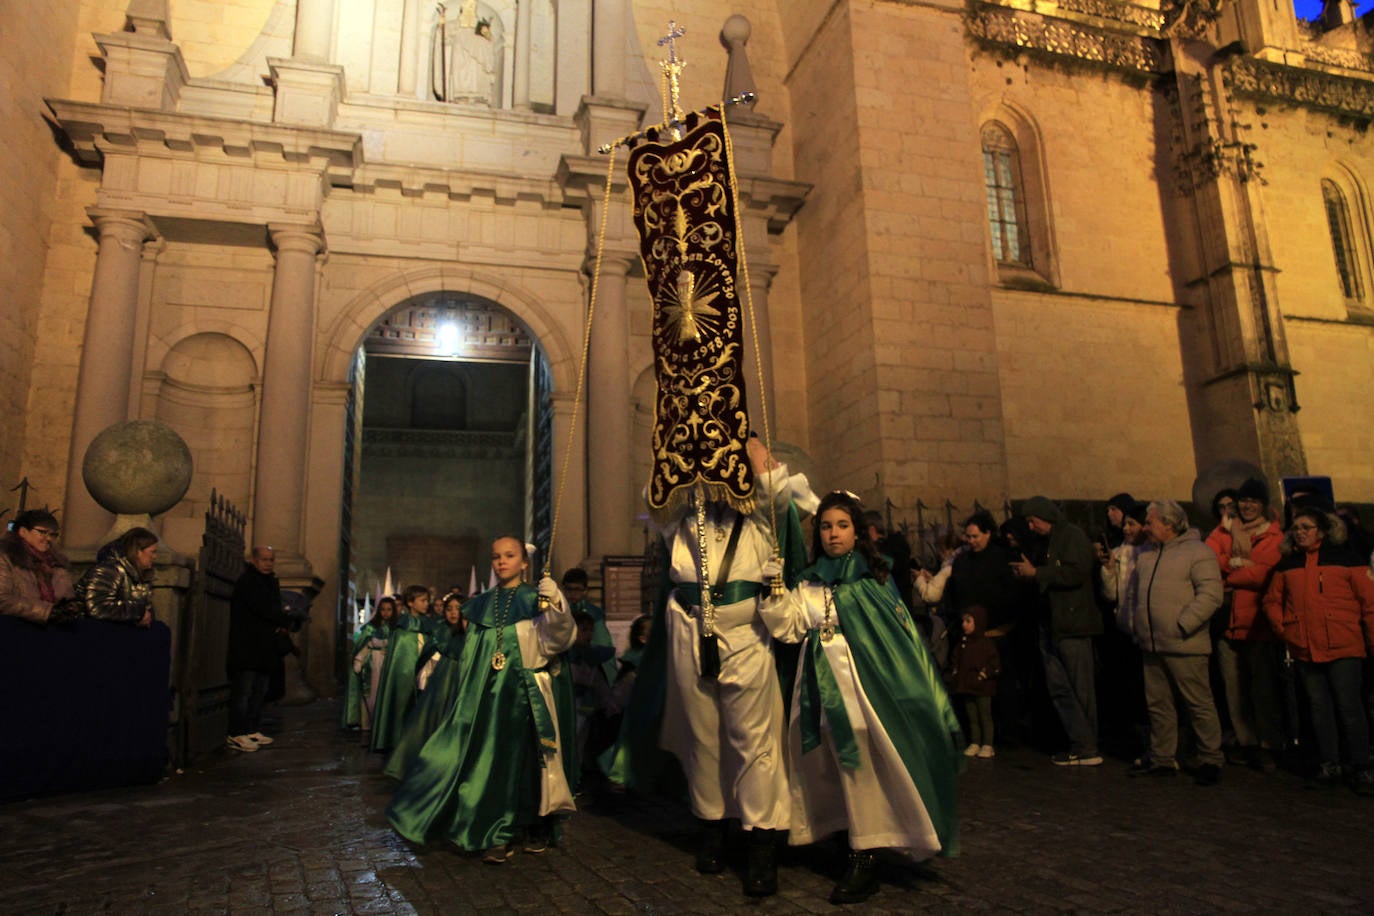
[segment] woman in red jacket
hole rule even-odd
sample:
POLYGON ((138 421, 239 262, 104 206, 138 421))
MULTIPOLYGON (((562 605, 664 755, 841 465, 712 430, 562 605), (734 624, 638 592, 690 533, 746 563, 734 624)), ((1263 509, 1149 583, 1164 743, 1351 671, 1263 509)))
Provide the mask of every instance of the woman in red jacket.
POLYGON ((1321 761, 1317 780, 1329 783, 1339 778, 1337 731, 1343 740, 1353 788, 1362 794, 1374 794, 1369 726, 1361 699, 1362 660, 1374 649, 1374 583, 1363 559, 1347 547, 1345 527, 1338 517, 1314 508, 1301 508, 1294 517, 1287 554, 1278 563, 1264 601, 1264 612, 1289 648, 1306 692, 1321 761))

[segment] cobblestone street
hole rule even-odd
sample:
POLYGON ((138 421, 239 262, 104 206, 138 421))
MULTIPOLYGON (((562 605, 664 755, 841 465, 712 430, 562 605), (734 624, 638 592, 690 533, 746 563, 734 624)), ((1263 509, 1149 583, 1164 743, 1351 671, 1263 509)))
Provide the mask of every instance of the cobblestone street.
MULTIPOLYGON (((835 912, 825 899, 843 859, 831 848, 789 852, 783 859, 780 895, 757 903, 741 897, 738 874, 704 877, 691 870, 692 823, 685 806, 621 798, 583 799, 560 848, 493 867, 448 848, 414 849, 388 829, 383 813, 392 782, 380 774, 381 760, 357 747, 357 738, 335 728, 337 706, 321 701, 308 707, 277 710, 276 745, 252 754, 218 756, 159 785, 29 801, 0 807, 0 909, 7 913, 454 913, 467 912, 612 913, 835 912)), ((1130 780, 1120 760, 1095 768, 1056 768, 1032 750, 1011 750, 992 761, 974 760, 962 782, 963 851, 916 868, 889 862, 880 894, 858 911, 1171 912, 1370 912, 1374 907, 1374 803, 1342 789, 1315 790, 1291 774, 1265 775, 1229 766, 1219 787, 1199 788, 1187 778, 1130 780)))

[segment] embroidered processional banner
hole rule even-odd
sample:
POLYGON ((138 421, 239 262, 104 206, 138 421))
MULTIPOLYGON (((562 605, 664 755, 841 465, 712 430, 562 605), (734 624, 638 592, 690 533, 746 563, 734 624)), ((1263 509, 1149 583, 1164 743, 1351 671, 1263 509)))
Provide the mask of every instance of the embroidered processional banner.
POLYGON ((724 121, 719 105, 687 116, 687 130, 680 140, 660 141, 655 130, 631 152, 628 166, 641 254, 654 307, 652 333, 657 391, 653 437, 653 467, 648 492, 649 510, 661 521, 683 504, 694 490, 707 500, 723 501, 745 514, 754 510, 754 478, 745 450, 749 432, 743 364, 743 318, 736 283, 739 252, 734 193, 724 121))

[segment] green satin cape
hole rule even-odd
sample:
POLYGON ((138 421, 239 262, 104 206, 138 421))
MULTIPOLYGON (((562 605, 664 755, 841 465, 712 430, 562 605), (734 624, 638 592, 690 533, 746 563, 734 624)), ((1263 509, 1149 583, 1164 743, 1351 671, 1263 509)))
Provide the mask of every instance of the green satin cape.
MULTIPOLYGON (((955 855, 959 849, 959 822, 957 806, 957 778, 964 764, 959 722, 943 685, 941 675, 890 582, 880 586, 859 554, 853 552, 839 559, 825 557, 802 572, 802 580, 830 584, 834 590, 835 616, 848 644, 861 685, 921 795, 941 843, 941 856, 955 855)), ((802 651, 803 695, 809 679, 824 680, 815 665, 816 651, 802 651)), ((823 686, 819 691, 821 704, 828 710, 823 686)), ((820 646, 815 630, 807 638, 820 646)))
POLYGON ((356 728, 361 726, 363 699, 366 693, 368 672, 366 665, 361 673, 355 673, 352 669, 352 662, 375 630, 370 624, 363 624, 355 634, 352 644, 352 653, 349 658, 346 696, 341 715, 341 725, 345 728, 356 728))
POLYGON ((509 589, 492 589, 470 600, 462 610, 470 622, 458 664, 460 687, 443 723, 423 746, 388 807, 387 818, 399 834, 417 843, 446 839, 467 850, 482 850, 511 842, 517 829, 536 822, 541 798, 540 769, 545 761, 539 745, 551 739, 552 716, 557 716, 564 772, 575 791, 577 768, 572 686, 569 668, 556 660, 548 669, 552 675, 555 710, 546 708, 533 675, 522 663, 514 622, 537 616, 537 589, 521 584, 509 606, 499 646, 508 661, 501 671, 492 670, 491 659, 497 648, 498 597, 509 589))
POLYGON ((425 619, 409 614, 399 616, 392 632, 374 700, 370 747, 373 751, 388 751, 399 742, 407 714, 414 705, 416 694, 415 678, 420 646, 420 635, 428 629, 425 619))
POLYGON ((422 669, 431 654, 431 644, 440 655, 424 689, 420 692, 414 707, 408 716, 400 738, 393 749, 382 772, 398 780, 403 778, 427 741, 444 724, 457 697, 461 683, 461 653, 464 640, 462 634, 450 634, 444 626, 443 632, 434 634, 434 643, 426 645, 419 664, 422 669))

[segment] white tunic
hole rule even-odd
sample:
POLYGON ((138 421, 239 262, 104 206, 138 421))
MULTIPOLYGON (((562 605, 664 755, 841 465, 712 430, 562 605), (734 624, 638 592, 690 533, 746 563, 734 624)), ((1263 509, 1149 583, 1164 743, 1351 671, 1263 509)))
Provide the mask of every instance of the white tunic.
MULTIPOLYGON (((919 861, 935 855, 941 847, 933 822, 907 769, 863 689, 848 643, 843 634, 843 620, 833 610, 829 621, 840 630, 822 647, 839 687, 860 754, 860 767, 850 770, 840 765, 824 710, 820 719, 821 745, 807 753, 801 752, 800 686, 808 649, 804 648, 793 693, 787 741, 787 757, 791 791, 791 846, 817 842, 838 831, 848 830, 851 849, 893 848, 919 861)), ((811 628, 820 626, 825 618, 824 586, 808 582, 776 601, 766 602, 760 612, 774 637, 785 642, 802 642, 811 628)))
MULTIPOLYGON (((674 589, 665 609, 669 669, 660 744, 679 759, 687 776, 692 811, 704 820, 739 818, 746 829, 787 829, 789 805, 783 747, 784 713, 769 636, 757 613, 757 598, 716 607, 715 623, 721 663, 719 678, 700 678, 700 609, 684 605, 674 589)), ((773 555, 770 509, 765 501, 751 517, 745 517, 728 580, 762 583, 763 568, 773 555)), ((694 510, 685 509, 661 532, 668 545, 671 578, 677 583, 699 581, 699 545, 694 510)), ((710 504, 706 536, 708 571, 717 585, 715 573, 720 568, 736 513, 720 504, 710 504)), ((789 476, 782 466, 770 476, 780 520, 793 497, 805 509, 816 504, 804 475, 789 476)), ((760 492, 769 482, 762 477, 757 481, 760 492)))
MULTIPOLYGON (((576 627, 561 591, 552 606, 547 610, 531 619, 516 622, 515 628, 523 665, 528 671, 559 664, 558 656, 572 647, 576 639, 576 627)), ((542 695, 554 725, 556 744, 554 748, 542 747, 543 765, 540 773, 541 793, 539 815, 576 811, 573 794, 565 774, 562 752, 565 740, 574 740, 574 736, 562 734, 553 689, 553 671, 544 670, 534 672, 534 680, 542 695)))

